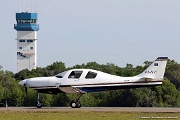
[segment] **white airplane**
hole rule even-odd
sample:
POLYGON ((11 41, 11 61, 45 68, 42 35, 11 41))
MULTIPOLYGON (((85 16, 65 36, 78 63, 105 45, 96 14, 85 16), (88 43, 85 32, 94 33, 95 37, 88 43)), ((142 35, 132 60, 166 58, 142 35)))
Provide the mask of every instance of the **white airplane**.
POLYGON ((90 92, 95 92, 113 90, 129 88, 145 87, 152 86, 161 85, 165 71, 165 68, 167 63, 168 57, 158 57, 145 71, 138 75, 131 77, 122 77, 113 75, 95 70, 89 69, 74 69, 63 72, 51 77, 41 77, 31 78, 23 80, 18 83, 26 88, 26 93, 27 91, 27 87, 31 88, 32 89, 37 90, 38 94, 37 99, 37 105, 36 103, 37 108, 41 108, 42 107, 42 103, 40 103, 39 98, 39 93, 47 93, 51 94, 64 93, 77 94, 77 96, 75 100, 71 101, 70 106, 73 108, 79 108, 82 106, 79 102, 79 98, 84 94, 90 92))

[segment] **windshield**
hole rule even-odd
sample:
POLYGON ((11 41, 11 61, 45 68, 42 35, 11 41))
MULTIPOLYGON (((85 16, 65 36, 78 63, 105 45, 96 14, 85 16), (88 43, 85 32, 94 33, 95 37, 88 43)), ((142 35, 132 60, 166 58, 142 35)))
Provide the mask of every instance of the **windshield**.
POLYGON ((56 75, 54 76, 58 78, 63 78, 67 71, 60 73, 56 75))

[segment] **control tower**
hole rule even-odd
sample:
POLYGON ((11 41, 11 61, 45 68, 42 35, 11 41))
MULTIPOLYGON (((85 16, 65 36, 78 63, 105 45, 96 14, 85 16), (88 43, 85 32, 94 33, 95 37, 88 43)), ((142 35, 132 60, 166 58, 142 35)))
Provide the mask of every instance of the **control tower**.
POLYGON ((16 13, 16 18, 17 24, 14 24, 14 29, 17 30, 17 65, 17 72, 18 72, 24 69, 30 69, 28 70, 36 69, 37 61, 37 31, 39 30, 39 26, 37 23, 37 13, 34 13, 22 12, 20 13, 16 13))

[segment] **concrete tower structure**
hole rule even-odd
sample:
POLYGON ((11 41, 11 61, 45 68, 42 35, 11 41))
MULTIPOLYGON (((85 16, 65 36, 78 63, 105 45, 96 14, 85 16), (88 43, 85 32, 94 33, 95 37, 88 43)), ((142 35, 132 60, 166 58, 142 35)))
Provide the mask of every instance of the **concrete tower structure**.
POLYGON ((17 72, 18 72, 24 69, 30 69, 28 70, 36 69, 37 63, 37 31, 39 30, 39 26, 37 23, 37 13, 34 13, 22 12, 20 13, 16 13, 16 18, 17 24, 14 24, 14 29, 17 30, 17 65, 17 72))

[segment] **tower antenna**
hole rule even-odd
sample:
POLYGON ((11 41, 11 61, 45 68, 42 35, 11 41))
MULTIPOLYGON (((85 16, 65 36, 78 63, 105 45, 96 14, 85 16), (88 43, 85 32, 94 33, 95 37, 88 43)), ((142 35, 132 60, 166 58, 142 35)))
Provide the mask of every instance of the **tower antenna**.
POLYGON ((19 5, 19 11, 21 14, 21 3, 19 3, 18 7, 19 5))
POLYGON ((33 4, 31 0, 31 12, 32 14, 33 12, 33 5, 32 4, 33 4))
POLYGON ((36 1, 34 1, 34 11, 36 14, 36 1))

